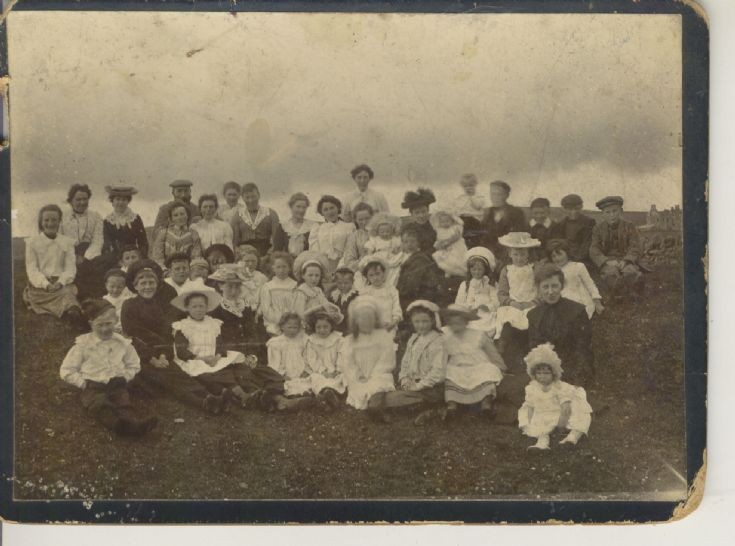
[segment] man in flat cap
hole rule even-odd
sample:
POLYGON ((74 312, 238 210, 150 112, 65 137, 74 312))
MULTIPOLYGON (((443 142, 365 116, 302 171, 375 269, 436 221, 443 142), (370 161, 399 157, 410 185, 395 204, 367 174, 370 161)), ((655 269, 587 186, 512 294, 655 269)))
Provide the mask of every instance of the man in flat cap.
POLYGON ((565 240, 569 247, 569 259, 591 265, 589 257, 589 249, 593 230, 595 226, 595 220, 583 214, 583 200, 579 195, 569 194, 562 198, 561 205, 564 211, 564 217, 558 222, 552 225, 550 238, 565 240))
POLYGON ((599 268, 601 276, 611 295, 616 299, 621 299, 624 294, 640 294, 643 287, 643 277, 640 261, 642 254, 638 230, 636 226, 622 218, 623 208, 623 198, 619 196, 608 196, 598 201, 596 205, 602 212, 604 220, 597 224, 593 230, 589 253, 592 261, 599 268))
POLYGON ((508 199, 511 192, 511 186, 502 180, 497 180, 490 183, 490 198, 491 204, 481 222, 483 232, 483 245, 491 250, 502 262, 505 258, 506 253, 504 248, 498 243, 498 238, 512 232, 529 232, 529 227, 523 210, 508 203, 508 199))
POLYGON ((177 179, 169 184, 172 190, 173 200, 165 204, 160 207, 154 225, 154 230, 153 239, 154 241, 160 231, 166 229, 169 223, 169 214, 170 210, 177 201, 183 202, 189 211, 190 225, 200 220, 201 216, 200 212, 196 204, 192 202, 192 195, 191 188, 193 184, 190 180, 177 179))

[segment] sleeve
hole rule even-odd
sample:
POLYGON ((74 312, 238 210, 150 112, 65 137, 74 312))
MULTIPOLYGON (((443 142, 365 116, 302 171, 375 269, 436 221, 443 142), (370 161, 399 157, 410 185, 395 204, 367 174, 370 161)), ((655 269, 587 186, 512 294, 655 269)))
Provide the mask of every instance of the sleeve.
POLYGON ((269 209, 271 218, 271 232, 269 237, 271 248, 275 249, 280 239, 280 230, 281 228, 280 219, 277 213, 273 209, 269 209))
POLYGON ((576 334, 574 338, 576 342, 576 350, 575 350, 577 362, 576 366, 584 367, 588 369, 592 369, 594 365, 594 354, 592 348, 592 333, 591 322, 583 306, 580 305, 579 311, 575 319, 575 323, 571 328, 576 334))
POLYGON ((510 305, 511 301, 510 294, 509 295, 510 290, 508 276, 507 267, 503 267, 500 273, 499 279, 497 285, 497 295, 500 306, 505 306, 510 305))
POLYGON ((524 211, 520 208, 516 208, 511 230, 512 231, 528 232, 530 228, 529 227, 524 211))
POLYGON ((154 346, 161 346, 168 345, 170 348, 170 340, 165 339, 157 332, 151 330, 141 325, 141 321, 136 312, 127 304, 133 300, 128 300, 123 303, 121 314, 121 325, 124 334, 133 339, 133 342, 142 362, 147 362, 154 356, 154 346))
POLYGON ((398 291, 393 286, 391 292, 392 306, 391 317, 393 321, 399 322, 403 319, 403 315, 400 304, 400 300, 398 291))
POLYGON ((234 233, 232 227, 229 223, 225 222, 222 225, 222 229, 226 245, 230 247, 234 252, 234 233))
POLYGON ((597 287, 590 275, 584 263, 578 262, 578 267, 580 276, 582 283, 590 295, 593 300, 602 298, 597 287))
POLYGON ((463 281, 460 285, 455 299, 455 304, 466 305, 467 299, 467 281, 463 281))
POLYGON ((267 283, 261 287, 260 292, 258 311, 264 318, 267 322, 274 322, 273 319, 272 300, 270 288, 267 283))
POLYGON ((64 252, 64 267, 63 272, 59 277, 58 282, 64 285, 70 284, 74 281, 77 272, 76 259, 73 243, 70 242, 64 252))
POLYGON ((412 334, 407 343, 406 348, 402 356, 399 371, 398 378, 399 382, 408 375, 408 368, 412 354, 412 347, 416 334, 412 334))
POLYGON ((318 358, 317 354, 313 347, 311 340, 307 338, 304 350, 304 354, 305 370, 308 374, 311 374, 318 370, 317 362, 318 358))
POLYGON ((356 232, 352 232, 347 237, 342 257, 340 261, 339 265, 348 267, 354 270, 356 269, 359 261, 356 232))
POLYGON ((495 365, 502 370, 507 368, 506 367, 504 360, 502 356, 495 346, 494 341, 488 336, 483 333, 482 338, 482 348, 485 353, 488 357, 490 361, 495 365))
POLYGON ((592 232, 589 250, 589 257, 598 268, 600 268, 604 265, 608 258, 603 252, 602 227, 606 224, 597 224, 592 232))
MULTIPOLYGON (((351 201, 349 196, 345 196, 342 200, 342 211, 340 216, 343 221, 348 222, 353 222, 352 214, 352 210, 351 201)), ((377 212, 379 211, 374 211, 377 212)))
POLYGON ((448 359, 448 355, 445 344, 443 339, 438 340, 439 346, 430 352, 430 369, 426 376, 420 380, 419 386, 423 388, 429 388, 443 382, 445 378, 448 359))
POLYGON ((169 219, 168 216, 168 209, 167 205, 162 205, 159 209, 154 224, 154 238, 157 238, 160 232, 165 230, 167 228, 169 219))
POLYGON ((137 374, 141 368, 139 356, 132 344, 126 344, 126 349, 123 357, 124 371, 124 377, 129 383, 137 374))
POLYGON ((590 256, 590 247, 592 239, 592 235, 595 228, 595 222, 593 219, 589 219, 589 223, 585 226, 580 235, 579 250, 579 259, 584 260, 590 256))
POLYGON ((26 241, 25 250, 25 261, 27 277, 31 285, 37 288, 45 289, 50 284, 46 277, 39 269, 37 255, 34 246, 33 238, 31 238, 26 241))
POLYGON ((634 225, 630 225, 628 231, 628 246, 624 260, 631 263, 637 263, 641 255, 641 249, 639 231, 634 225))
POLYGON ((105 220, 104 219, 102 223, 103 227, 103 238, 102 253, 110 253, 116 251, 115 244, 115 239, 112 224, 105 220))
POLYGON ((267 342, 267 350, 268 366, 283 376, 286 370, 281 358, 281 352, 278 348, 277 343, 278 337, 273 338, 267 342))
POLYGON ((132 227, 135 233, 135 241, 143 256, 146 257, 148 256, 149 248, 149 244, 147 234, 142 219, 138 214, 133 222, 132 227))
POLYGON ((218 355, 226 355, 227 351, 227 350, 223 341, 223 338, 221 334, 218 334, 216 338, 215 345, 215 353, 218 355))
POLYGON ((90 244, 85 253, 85 258, 90 260, 100 256, 102 249, 104 239, 103 228, 103 220, 97 215, 92 216, 90 212, 90 218, 95 218, 95 223, 90 244))
POLYGON ((571 402, 575 398, 576 394, 576 388, 572 385, 566 382, 560 381, 558 385, 559 389, 559 399, 560 403, 564 403, 571 402))
POLYGON ((240 226, 242 222, 240 215, 236 213, 232 217, 230 221, 230 226, 232 230, 233 234, 233 248, 237 248, 241 239, 240 226))
POLYGON ((66 382, 79 388, 84 388, 86 383, 81 374, 81 367, 83 359, 83 351, 76 343, 69 351, 63 361, 60 370, 60 378, 66 382))
POLYGON ((175 354, 177 358, 184 361, 193 360, 197 358, 197 356, 189 350, 189 341, 180 330, 174 329, 174 342, 175 354))
POLYGON ((293 312, 299 315, 303 319, 305 315, 306 300, 306 296, 300 290, 295 290, 293 298, 293 312))
POLYGON ((157 263, 163 268, 165 268, 165 249, 166 233, 166 229, 156 232, 152 253, 152 259, 157 263))
POLYGON ((352 342, 350 341, 344 340, 338 359, 338 369, 344 376, 348 383, 356 381, 357 377, 356 368, 354 364, 354 354, 352 348, 352 342))
POLYGON ((201 240, 197 231, 193 229, 191 230, 192 238, 192 246, 190 254, 190 258, 197 258, 202 257, 202 249, 201 240))

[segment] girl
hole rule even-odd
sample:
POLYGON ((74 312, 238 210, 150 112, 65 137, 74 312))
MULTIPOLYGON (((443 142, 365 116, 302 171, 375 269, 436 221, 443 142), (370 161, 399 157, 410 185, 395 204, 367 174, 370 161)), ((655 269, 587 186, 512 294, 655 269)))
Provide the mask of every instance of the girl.
POLYGON ((387 422, 388 418, 384 412, 386 405, 386 393, 395 391, 393 375, 396 363, 396 346, 390 333, 380 327, 380 314, 378 302, 370 296, 358 296, 349 307, 350 334, 344 338, 340 360, 340 368, 343 374, 348 393, 346 403, 357 409, 368 409, 373 417, 379 421, 387 422))
POLYGON ((519 427, 525 435, 537 439, 536 443, 528 448, 545 450, 549 449, 550 435, 556 428, 570 430, 560 444, 576 445, 580 438, 588 432, 591 422, 592 409, 588 403, 584 389, 561 381, 562 370, 561 362, 552 345, 547 343, 535 347, 525 358, 527 372, 531 379, 525 390, 525 401, 518 412, 519 427))
POLYGON ((328 261, 324 255, 318 252, 312 251, 305 251, 297 257, 294 263, 294 275, 296 279, 300 283, 294 291, 291 309, 303 319, 307 309, 328 303, 326 297, 322 289, 321 285, 329 266, 328 261))
POLYGON ((469 405, 480 403, 480 410, 492 418, 497 385, 501 382, 506 367, 502 358, 489 337, 482 332, 468 328, 469 322, 478 319, 477 315, 463 305, 451 304, 444 311, 446 343, 448 361, 446 370, 445 395, 447 416, 453 415, 458 408, 458 404, 469 405))
POLYGON ((367 284, 360 290, 360 295, 370 296, 378 303, 380 315, 380 327, 394 334, 402 318, 399 294, 394 285, 388 283, 386 274, 389 267, 382 258, 376 255, 368 255, 361 261, 363 274, 367 284))
POLYGON ((477 313, 481 319, 470 323, 470 328, 486 332, 491 338, 495 333, 497 317, 496 313, 499 305, 496 288, 494 284, 496 261, 491 251, 484 247, 475 247, 467 251, 466 257, 467 279, 460 284, 454 303, 466 306, 477 313))
POLYGON ((600 294, 584 263, 569 260, 569 243, 565 240, 556 239, 548 242, 547 251, 550 259, 564 274, 564 287, 561 295, 566 298, 580 303, 585 306, 589 319, 595 312, 599 314, 603 312, 604 308, 600 294))
POLYGON ((341 202, 335 196, 325 195, 319 201, 317 205, 317 212, 323 216, 324 222, 313 225, 310 232, 308 244, 311 251, 315 251, 325 255, 328 261, 328 267, 325 271, 325 276, 324 280, 329 281, 333 272, 336 268, 343 255, 348 235, 355 230, 355 225, 341 220, 340 215, 342 208, 341 202))
POLYGON ((271 257, 271 269, 274 274, 273 278, 264 284, 261 290, 260 303, 260 312, 269 335, 277 335, 281 333, 278 327, 278 323, 283 313, 292 311, 294 292, 298 283, 290 276, 292 264, 290 255, 285 252, 274 252, 271 257))
POLYGON ((126 275, 121 269, 110 269, 104 276, 105 286, 107 292, 103 299, 110 303, 115 309, 117 320, 114 330, 117 333, 122 333, 122 328, 120 318, 121 311, 123 303, 128 299, 133 298, 134 294, 127 288, 125 283, 126 275))
POLYGON ((500 338, 503 328, 506 323, 518 330, 528 330, 527 312, 535 306, 537 293, 535 286, 534 271, 533 265, 529 262, 530 256, 529 249, 539 247, 541 242, 530 237, 529 233, 521 232, 511 232, 499 238, 498 242, 509 250, 511 262, 501 270, 498 285, 497 293, 500 306, 497 312, 497 326, 495 335, 496 339, 500 338))
POLYGON ((215 194, 204 194, 199 199, 198 203, 201 216, 201 220, 191 226, 198 234, 201 242, 201 246, 204 251, 214 244, 223 244, 233 249, 233 231, 231 225, 227 222, 222 220, 217 217, 218 205, 218 200, 215 194))
POLYGON ((177 201, 169 208, 169 225, 158 233, 153 245, 152 257, 164 271, 168 256, 177 253, 186 253, 190 259, 202 256, 202 249, 198 233, 189 227, 190 217, 189 209, 183 202, 177 201))
POLYGON ((464 224, 460 217, 453 213, 446 211, 437 211, 432 216, 430 221, 437 234, 436 242, 434 244, 435 251, 432 256, 437 264, 445 273, 445 277, 464 275, 466 271, 465 258, 467 249, 463 234, 464 224))
POLYGON ((261 299, 261 292, 262 288, 268 281, 267 276, 258 270, 260 260, 256 249, 250 245, 241 245, 238 249, 238 264, 241 268, 243 284, 242 287, 243 296, 248 306, 252 309, 259 312, 261 299))
POLYGON ((403 258, 401 241, 400 236, 400 219, 387 213, 377 213, 372 218, 368 225, 368 229, 370 236, 365 245, 366 255, 377 256, 381 258, 387 267, 386 274, 388 284, 395 286, 400 266, 403 258))
POLYGON ((225 202, 222 207, 218 208, 217 215, 223 222, 231 223, 234 216, 238 216, 245 210, 245 206, 240 202, 241 192, 240 184, 234 181, 228 181, 223 186, 223 192, 222 192, 225 202))
POLYGON ((288 312, 283 314, 278 324, 281 334, 267 341, 268 366, 284 377, 285 381, 285 396, 300 397, 311 391, 311 382, 305 360, 305 352, 307 337, 303 331, 301 317, 294 313, 288 312))
POLYGON ((307 331, 309 335, 306 342, 304 357, 311 384, 311 391, 316 396, 326 409, 333 411, 340 405, 340 395, 344 394, 346 389, 342 374, 338 367, 339 356, 342 344, 342 334, 334 329, 342 322, 344 318, 338 307, 328 302, 327 304, 308 310, 306 314, 307 331))

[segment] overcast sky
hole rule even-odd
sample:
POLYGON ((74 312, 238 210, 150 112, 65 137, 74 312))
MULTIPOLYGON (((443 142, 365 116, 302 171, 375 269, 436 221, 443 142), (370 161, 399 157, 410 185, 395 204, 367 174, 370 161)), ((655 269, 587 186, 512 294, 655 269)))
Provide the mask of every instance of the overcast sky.
POLYGON ((398 210, 403 192, 420 184, 432 187, 441 196, 457 193, 460 174, 474 171, 484 183, 501 177, 513 186, 512 202, 526 206, 534 196, 546 196, 556 204, 565 193, 579 192, 590 206, 606 194, 623 194, 628 209, 646 210, 654 202, 661 208, 681 203, 681 33, 678 15, 443 15, 125 13, 13 12, 9 15, 10 129, 13 205, 17 212, 14 234, 27 236, 33 229, 38 206, 63 200, 67 186, 76 181, 89 183, 95 192, 92 207, 104 214, 110 209, 101 188, 117 181, 136 185, 141 191, 132 205, 150 224, 156 207, 169 196, 168 182, 178 177, 194 180, 196 194, 220 189, 224 180, 255 181, 261 186, 264 201, 284 214, 287 195, 301 189, 316 198, 327 191, 342 195, 353 188, 348 170, 357 163, 368 162, 376 172, 374 187, 387 193, 392 208, 398 210))

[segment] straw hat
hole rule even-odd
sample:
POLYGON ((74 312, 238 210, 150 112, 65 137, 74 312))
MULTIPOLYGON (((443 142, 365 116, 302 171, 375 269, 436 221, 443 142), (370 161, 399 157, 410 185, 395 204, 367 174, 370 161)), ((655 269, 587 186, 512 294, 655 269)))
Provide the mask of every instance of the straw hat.
POLYGON ((312 315, 319 313, 327 315, 334 325, 337 325, 343 322, 344 316, 338 306, 330 302, 326 302, 312 307, 306 310, 304 314, 306 320, 309 320, 312 315))
POLYGON ((329 263, 327 257, 322 253, 315 251, 304 251, 295 258, 293 266, 293 273, 296 280, 300 282, 302 281, 302 274, 305 267, 309 265, 317 265, 321 267, 323 276, 329 271, 329 263))
POLYGON ((480 317, 476 313, 468 307, 464 305, 458 304, 449 304, 445 309, 441 311, 442 316, 444 317, 445 321, 452 316, 460 316, 464 318, 469 322, 470 321, 478 320, 480 317))
POLYGON ((208 279, 218 282, 225 283, 242 283, 249 279, 245 272, 245 268, 239 264, 222 264, 215 272, 209 275, 208 279))
POLYGON ((532 238, 530 234, 526 232, 511 232, 498 238, 498 242, 503 246, 511 248, 533 248, 541 246, 541 242, 539 240, 532 238))
POLYGON ((186 289, 179 295, 171 301, 171 305, 182 311, 186 311, 186 300, 193 295, 201 295, 207 298, 207 312, 211 312, 221 303, 222 297, 217 293, 215 289, 205 285, 201 278, 191 281, 186 289))
POLYGON ((483 260, 487 264, 490 269, 494 271, 497 264, 496 259, 493 253, 488 249, 479 245, 468 250, 465 256, 465 262, 468 263, 472 259, 479 259, 483 260))
POLYGON ((110 197, 120 196, 121 197, 126 197, 130 198, 137 193, 137 189, 135 187, 127 185, 109 185, 104 188, 110 197))
POLYGON ((418 308, 425 309, 433 313, 435 320, 437 328, 441 328, 440 309, 436 304, 427 300, 415 300, 407 306, 406 311, 406 315, 410 316, 412 310, 418 308))
POLYGON ((533 378, 533 372, 536 367, 542 364, 547 365, 551 368, 553 374, 556 379, 560 379, 563 372, 561 360, 555 351, 554 346, 550 343, 546 343, 537 346, 528 353, 524 360, 526 362, 527 372, 530 377, 533 378))

